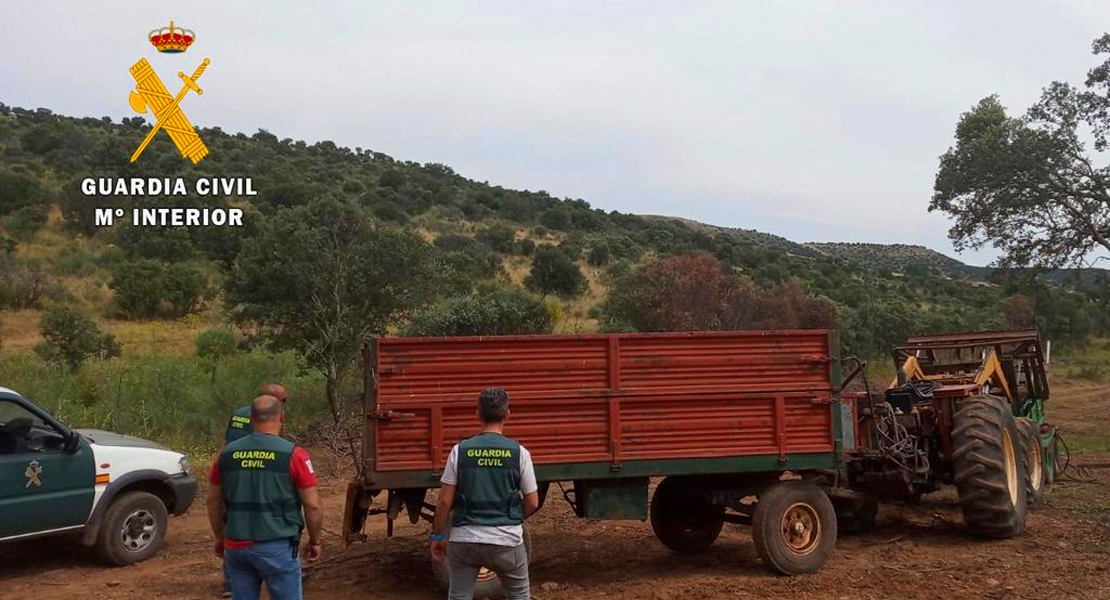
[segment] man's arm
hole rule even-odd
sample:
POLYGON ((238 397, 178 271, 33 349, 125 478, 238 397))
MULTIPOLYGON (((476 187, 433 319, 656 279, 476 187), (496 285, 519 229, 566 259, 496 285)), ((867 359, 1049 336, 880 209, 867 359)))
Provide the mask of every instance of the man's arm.
POLYGON ((526 519, 535 513, 539 510, 539 496, 537 491, 523 495, 523 506, 524 518, 526 519))
POLYGON ((522 495, 522 504, 524 518, 527 518, 539 510, 539 504, 538 485, 536 479, 532 460, 530 452, 525 448, 521 446, 521 474, 520 487, 522 495))
POLYGON ((304 554, 305 562, 310 564, 320 559, 322 553, 323 512, 321 502, 317 487, 317 480, 312 466, 311 459, 306 450, 300 447, 295 447, 291 456, 290 472, 301 503, 309 538, 307 548, 304 554))
POLYGON ((220 485, 216 484, 210 484, 206 503, 207 507, 207 514, 211 530, 215 536, 216 544, 216 553, 222 556, 224 532, 224 523, 225 509, 222 496, 222 489, 220 485))
POLYGON ((438 496, 435 514, 433 522, 433 533, 446 535, 448 528, 456 490, 456 485, 450 484, 441 484, 438 496))
POLYGON ((297 489, 305 516, 306 527, 309 533, 309 547, 306 556, 306 562, 314 562, 319 559, 323 529, 323 512, 317 486, 302 488, 297 489))
POLYGON ((446 557, 448 544, 447 538, 450 520, 456 489, 456 484, 441 483, 433 522, 433 526, 431 547, 433 555, 441 560, 446 557))

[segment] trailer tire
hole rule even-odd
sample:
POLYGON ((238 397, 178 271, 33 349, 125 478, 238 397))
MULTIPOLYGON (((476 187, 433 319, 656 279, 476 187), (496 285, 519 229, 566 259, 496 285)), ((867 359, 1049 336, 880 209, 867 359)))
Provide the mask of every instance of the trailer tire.
POLYGON ((965 524, 971 533, 983 537, 1002 538, 1020 535, 1024 530, 1027 502, 1027 492, 1024 453, 1025 443, 1007 399, 990 395, 980 395, 965 399, 959 403, 953 423, 952 436, 952 453, 954 476, 965 524))
POLYGON ((1033 420, 1026 417, 1017 417, 1016 420, 1019 431, 1022 432, 1024 457, 1026 472, 1027 499, 1030 504, 1038 504, 1044 501, 1047 496, 1048 490, 1047 472, 1044 461, 1044 452, 1040 442, 1039 428, 1033 420))
POLYGON ((786 575, 808 574, 818 571, 829 557, 835 545, 838 531, 835 509, 827 494, 815 484, 800 479, 777 482, 760 495, 752 519, 752 537, 757 552, 766 568, 776 573, 786 575))
MULTIPOLYGON (((491 600, 505 598, 498 575, 484 568, 480 573, 474 589, 473 600, 491 600)), ((441 561, 433 555, 431 559, 434 577, 438 585, 444 590, 448 590, 450 586, 450 570, 446 560, 441 561)), ((528 556, 529 564, 534 558, 532 540, 526 527, 523 531, 523 542, 528 556)))
POLYGON ((683 488, 681 479, 665 478, 657 487, 652 497, 649 514, 653 531, 658 540, 671 550, 682 553, 693 553, 707 550, 719 536, 723 526, 725 507, 713 504, 702 494, 683 488))

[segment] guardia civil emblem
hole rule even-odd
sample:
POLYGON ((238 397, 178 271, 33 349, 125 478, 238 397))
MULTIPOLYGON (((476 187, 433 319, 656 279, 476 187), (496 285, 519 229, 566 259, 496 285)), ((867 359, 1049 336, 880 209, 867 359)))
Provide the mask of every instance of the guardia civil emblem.
POLYGON ((28 465, 24 473, 27 480, 24 488, 29 488, 33 485, 37 487, 42 487, 40 476, 42 472, 42 467, 40 462, 36 460, 32 460, 28 465))
MULTIPOLYGON (((145 113, 150 108, 156 120, 155 124, 131 157, 129 162, 134 163, 159 131, 164 130, 183 157, 196 164, 208 154, 207 148, 181 108, 181 103, 190 90, 201 96, 204 92, 196 83, 210 63, 208 58, 204 59, 190 77, 180 70, 178 76, 183 84, 178 93, 172 96, 147 60, 143 57, 130 68, 130 72, 136 83, 136 89, 130 93, 129 104, 136 112, 145 113)), ((197 38, 191 30, 176 28, 172 20, 169 27, 151 31, 148 35, 149 42, 161 53, 183 53, 197 38)))

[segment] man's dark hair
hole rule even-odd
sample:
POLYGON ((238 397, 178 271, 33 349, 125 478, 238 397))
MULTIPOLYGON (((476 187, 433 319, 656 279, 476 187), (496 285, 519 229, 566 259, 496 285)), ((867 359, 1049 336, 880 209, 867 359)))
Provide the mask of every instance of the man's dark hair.
POLYGON ((274 397, 269 395, 260 395, 252 402, 250 414, 251 420, 261 422, 276 419, 283 413, 283 407, 281 401, 274 397))
POLYGON ((487 388, 481 392, 478 399, 479 411, 479 416, 482 421, 487 423, 496 422, 500 422, 504 420, 508 411, 509 403, 509 397, 506 391, 502 388, 487 388))

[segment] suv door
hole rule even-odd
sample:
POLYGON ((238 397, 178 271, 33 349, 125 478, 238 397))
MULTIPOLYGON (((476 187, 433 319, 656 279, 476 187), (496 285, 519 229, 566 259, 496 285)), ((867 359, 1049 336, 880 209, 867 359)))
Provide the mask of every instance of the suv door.
POLYGON ((47 415, 23 399, 0 398, 0 539, 79 527, 85 524, 92 509, 95 486, 95 465, 92 448, 83 439, 77 438, 67 449, 66 438, 68 432, 47 415))

